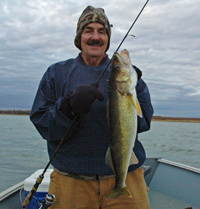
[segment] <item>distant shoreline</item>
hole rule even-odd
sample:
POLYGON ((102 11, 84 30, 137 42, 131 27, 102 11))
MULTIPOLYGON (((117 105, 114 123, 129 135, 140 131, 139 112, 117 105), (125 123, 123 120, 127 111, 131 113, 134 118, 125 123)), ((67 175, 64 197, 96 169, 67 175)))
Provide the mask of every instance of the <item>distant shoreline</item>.
MULTIPOLYGON (((152 121, 169 122, 185 122, 196 123, 200 123, 200 118, 191 118, 175 117, 169 117, 157 116, 153 116, 152 121)), ((30 115, 31 110, 0 110, 0 114, 9 115, 30 115)))
POLYGON ((168 122, 181 122, 196 123, 200 123, 200 118, 190 118, 174 117, 167 117, 157 116, 153 116, 152 121, 168 122))
POLYGON ((29 110, 0 110, 0 114, 9 115, 29 115, 31 111, 29 110))

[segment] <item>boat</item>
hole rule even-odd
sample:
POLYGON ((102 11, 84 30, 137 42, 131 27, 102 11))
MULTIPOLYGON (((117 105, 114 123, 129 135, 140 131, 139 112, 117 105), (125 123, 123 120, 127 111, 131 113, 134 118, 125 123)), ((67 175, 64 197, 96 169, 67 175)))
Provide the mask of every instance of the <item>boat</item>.
MULTIPOLYGON (((150 201, 151 209, 200 209, 200 169, 189 166, 171 161, 160 158, 147 158, 143 166, 145 170, 145 178, 147 185, 149 188, 149 197, 150 201)), ((0 193, 0 209, 18 209, 22 208, 22 203, 24 199, 25 192, 24 188, 25 180, 4 191, 0 193)))

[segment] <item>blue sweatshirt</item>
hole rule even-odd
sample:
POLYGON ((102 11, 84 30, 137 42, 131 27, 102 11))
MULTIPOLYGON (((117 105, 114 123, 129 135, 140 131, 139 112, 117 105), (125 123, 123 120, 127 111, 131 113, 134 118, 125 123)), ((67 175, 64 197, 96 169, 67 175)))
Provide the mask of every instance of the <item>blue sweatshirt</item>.
MULTIPOLYGON (((98 66, 90 66, 86 65, 80 54, 75 59, 71 59, 51 65, 47 70, 41 80, 31 111, 30 118, 38 131, 47 142, 49 157, 51 158, 56 149, 72 122, 69 118, 64 115, 60 108, 61 106, 61 99, 69 91, 73 91, 81 84, 90 84, 96 82, 110 60, 107 55, 98 66)), ((108 82, 110 67, 108 67, 99 84, 99 90, 104 96, 104 102, 95 101, 90 111, 87 115, 81 115, 78 121, 76 121, 52 162, 52 165, 59 170, 74 174, 97 175, 105 175, 114 174, 111 168, 105 164, 105 158, 106 152, 109 146, 109 135, 106 116, 106 106, 108 95, 108 82)), ((146 85, 142 79, 139 79, 136 90, 143 114, 143 118, 138 118, 138 133, 149 130, 151 119, 153 114, 153 110, 148 89, 146 85)), ((141 143, 136 139, 134 151, 139 161, 138 165, 132 165, 129 167, 129 171, 136 169, 142 165, 146 158, 144 149, 141 143)))

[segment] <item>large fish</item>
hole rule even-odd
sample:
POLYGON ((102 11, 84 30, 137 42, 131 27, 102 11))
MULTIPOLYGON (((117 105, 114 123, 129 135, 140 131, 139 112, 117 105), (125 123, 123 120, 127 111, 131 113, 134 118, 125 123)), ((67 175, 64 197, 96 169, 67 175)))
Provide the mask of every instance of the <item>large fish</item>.
POLYGON ((106 198, 116 199, 118 196, 125 195, 129 197, 133 197, 130 192, 125 183, 129 165, 138 163, 138 159, 133 152, 137 130, 137 114, 142 118, 142 114, 139 103, 137 99, 135 86, 136 87, 138 79, 137 74, 131 63, 129 52, 125 48, 120 54, 116 53, 114 54, 111 66, 111 70, 109 79, 108 98, 107 114, 110 133, 110 146, 106 154, 106 164, 110 166, 114 172, 116 177, 116 182, 114 187, 108 194, 106 198))

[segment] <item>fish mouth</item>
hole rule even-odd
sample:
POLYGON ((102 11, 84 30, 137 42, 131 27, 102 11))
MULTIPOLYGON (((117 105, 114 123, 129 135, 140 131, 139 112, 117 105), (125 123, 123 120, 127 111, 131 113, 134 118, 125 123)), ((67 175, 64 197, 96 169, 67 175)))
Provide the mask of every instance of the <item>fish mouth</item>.
MULTIPOLYGON (((123 57, 125 56, 121 56, 119 53, 115 52, 113 56, 113 61, 117 62, 115 63, 119 63, 123 66, 121 67, 125 66, 130 67, 130 62, 123 57)), ((119 66, 120 68, 120 65, 119 66)))
POLYGON ((115 52, 114 55, 114 59, 117 59, 118 61, 121 60, 122 61, 124 65, 129 65, 129 62, 128 61, 123 58, 125 57, 122 57, 119 53, 115 52))
POLYGON ((120 54, 116 53, 115 52, 113 59, 113 63, 114 63, 112 67, 115 72, 117 73, 115 78, 115 82, 121 82, 119 83, 127 82, 130 78, 131 70, 129 66, 130 65, 128 61, 123 58, 120 54))

